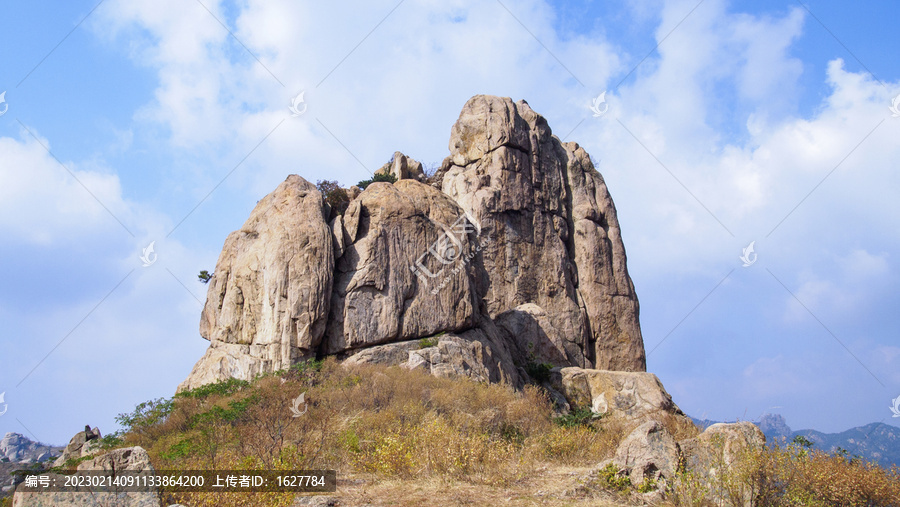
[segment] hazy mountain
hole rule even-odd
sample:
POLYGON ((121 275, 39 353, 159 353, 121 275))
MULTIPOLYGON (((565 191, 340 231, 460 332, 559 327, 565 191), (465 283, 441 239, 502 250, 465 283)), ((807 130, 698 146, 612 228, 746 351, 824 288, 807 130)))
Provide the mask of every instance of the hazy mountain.
MULTIPOLYGON (((837 433, 825 433, 810 429, 793 431, 780 414, 766 414, 759 421, 755 421, 770 443, 783 439, 788 442, 797 436, 802 436, 813 442, 815 448, 828 452, 834 452, 839 448, 846 450, 849 456, 857 455, 886 467, 896 465, 900 466, 900 428, 882 423, 873 423, 853 428, 837 433)), ((704 428, 719 421, 693 419, 695 423, 704 428)))
POLYGON ((64 447, 62 446, 53 446, 32 441, 28 438, 18 433, 8 432, 0 441, 0 461, 5 462, 16 462, 21 463, 45 461, 60 454, 64 447))
POLYGON ((46 461, 61 454, 64 447, 48 445, 33 441, 21 434, 9 432, 0 440, 0 497, 11 493, 13 485, 12 472, 34 463, 46 461))

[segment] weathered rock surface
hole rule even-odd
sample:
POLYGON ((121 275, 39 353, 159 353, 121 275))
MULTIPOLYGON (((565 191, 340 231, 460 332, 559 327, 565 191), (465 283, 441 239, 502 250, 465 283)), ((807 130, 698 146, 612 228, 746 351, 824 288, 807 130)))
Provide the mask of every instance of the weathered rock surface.
POLYGON ((462 210, 447 196, 427 185, 405 178, 395 183, 372 183, 348 208, 342 220, 345 247, 343 254, 336 263, 329 321, 324 350, 325 354, 335 354, 368 346, 429 336, 442 331, 462 331, 474 326, 477 308, 472 278, 468 269, 443 269, 450 248, 455 256, 472 250, 470 235, 456 230, 465 220, 462 210), (443 284, 443 290, 432 290, 435 283, 443 284), (450 235, 456 242, 443 243, 450 235), (440 276, 428 277, 440 272, 440 276))
POLYGON ((53 467, 63 466, 65 462, 71 459, 76 459, 98 453, 99 451, 99 440, 101 436, 99 429, 86 426, 84 431, 80 431, 72 437, 60 456, 54 462, 53 467))
POLYGON ((298 176, 292 175, 258 203, 241 229, 228 236, 208 288, 207 300, 201 315, 200 335, 211 341, 211 346, 194 368, 187 380, 178 387, 182 390, 231 377, 250 379, 257 374, 287 368, 298 361, 315 355, 324 334, 333 279, 333 232, 327 223, 322 196, 315 186, 298 176))
POLYGON ((667 414, 686 417, 673 401, 657 377, 653 373, 639 372, 623 372, 585 369, 574 367, 554 369, 551 373, 551 385, 563 394, 573 407, 590 407, 593 412, 608 418, 620 418, 628 421, 652 419, 661 420, 667 414))
MULTIPOLYGON (((711 425, 698 436, 679 443, 685 468, 689 470, 702 482, 712 498, 721 504, 727 503, 732 504, 736 490, 726 491, 722 488, 722 481, 718 479, 724 472, 732 468, 733 464, 742 457, 742 453, 757 451, 765 446, 766 438, 760 429, 752 423, 744 421, 736 423, 719 423, 711 425)), ((738 505, 752 505, 752 491, 747 487, 738 505)))
POLYGON ((45 461, 51 457, 59 455, 64 448, 55 446, 51 446, 38 443, 32 441, 20 433, 7 432, 0 441, 0 459, 5 459, 11 462, 38 462, 45 461))
POLYGON ((665 428, 658 421, 647 421, 636 428, 621 442, 612 461, 619 469, 627 472, 633 485, 640 485, 646 480, 674 479, 678 470, 680 450, 678 444, 665 428))
POLYGON ((478 381, 521 385, 522 381, 517 371, 509 366, 512 362, 510 353, 497 338, 488 331, 477 328, 458 334, 450 333, 424 339, 386 344, 364 349, 346 359, 343 364, 374 364, 398 366, 408 369, 420 368, 438 377, 465 376, 478 381))
POLYGON ((426 180, 423 167, 421 163, 407 156, 400 152, 395 152, 391 161, 375 171, 375 174, 393 175, 397 181, 404 179, 413 179, 422 182, 426 180))
POLYGON ((760 429, 752 423, 744 421, 735 423, 719 423, 709 426, 697 437, 680 442, 687 467, 694 470, 714 473, 717 467, 730 466, 741 453, 750 450, 762 448, 766 442, 766 438, 760 429))
POLYGON ((370 361, 421 367, 439 375, 462 374, 485 380, 522 384, 525 364, 531 362, 626 371, 644 371, 645 363, 637 299, 630 279, 615 209, 603 180, 586 153, 576 143, 562 143, 527 102, 480 95, 468 101, 451 131, 450 155, 426 185, 422 164, 398 152, 379 172, 396 176, 397 183, 372 183, 362 192, 350 190, 346 212, 332 218, 315 186, 293 175, 259 203, 243 227, 228 237, 211 280, 200 326, 201 335, 212 344, 179 390, 232 377, 250 380, 257 374, 287 368, 301 359, 334 355, 358 362, 370 361), (412 351, 404 343, 444 333, 435 346, 412 351))
POLYGON ((539 323, 541 339, 551 341, 556 349, 565 353, 566 365, 624 371, 645 371, 646 365, 640 328, 638 301, 626 267, 626 259, 614 205, 603 180, 584 151, 576 143, 563 143, 553 135, 545 120, 522 101, 514 103, 508 98, 477 96, 468 101, 450 135, 451 164, 442 175, 442 190, 459 204, 473 220, 484 245, 481 257, 484 272, 479 289, 491 318, 527 303, 537 305, 547 318, 539 323))
MULTIPOLYGON (((24 484, 19 484, 13 498, 13 507, 61 507, 101 506, 134 507, 159 507, 160 503, 155 488, 140 492, 117 492, 109 491, 101 492, 91 491, 85 487, 75 491, 55 492, 36 492, 24 491, 24 484)), ((148 454, 142 447, 131 447, 116 450, 81 463, 77 467, 77 471, 101 471, 113 476, 117 472, 123 471, 146 472, 150 473, 154 471, 148 454)), ((64 476, 56 474, 43 474, 56 479, 57 484, 64 484, 64 476)))

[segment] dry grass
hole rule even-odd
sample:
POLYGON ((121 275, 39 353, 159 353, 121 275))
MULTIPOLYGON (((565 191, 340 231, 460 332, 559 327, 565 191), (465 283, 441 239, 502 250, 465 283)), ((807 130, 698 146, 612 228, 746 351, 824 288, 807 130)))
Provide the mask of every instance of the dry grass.
MULTIPOLYGON (((130 429, 121 445, 140 445, 147 449, 156 468, 174 470, 205 469, 336 469, 340 480, 336 496, 343 505, 640 505, 651 498, 631 489, 615 493, 594 480, 598 463, 611 456, 629 428, 618 422, 589 419, 567 425, 556 422, 547 395, 539 388, 529 387, 517 392, 507 386, 482 384, 465 379, 436 378, 423 372, 372 366, 343 367, 331 359, 321 364, 266 376, 249 383, 232 382, 152 404, 126 417, 130 429), (291 402, 304 392, 309 410, 300 417, 292 417, 291 402)), ((821 453, 790 447, 742 451, 730 464, 712 463, 714 470, 683 473, 668 485, 667 499, 654 498, 657 505, 862 506, 893 505, 900 499, 900 472, 821 453)), ((168 494, 163 501, 194 506, 297 506, 294 494, 251 493, 168 494)), ((682 418, 672 416, 660 422, 679 440, 696 436, 700 430, 682 418)))
MULTIPOLYGON (((512 494, 533 478, 539 467, 586 467, 612 455, 624 428, 599 421, 567 428, 554 423, 549 397, 539 388, 528 387, 518 392, 507 386, 484 384, 464 379, 438 378, 423 372, 373 366, 344 367, 329 359, 318 368, 265 376, 248 385, 196 397, 175 397, 167 416, 153 419, 150 424, 136 424, 124 437, 123 445, 140 445, 147 449, 156 469, 337 469, 341 478, 357 473, 401 484, 424 481, 481 489, 499 488, 512 494), (292 417, 291 401, 304 391, 309 410, 301 417, 292 417)), ((193 505, 290 505, 292 494, 225 495, 208 493, 175 495, 165 500, 193 505)))
POLYGON ((716 472, 705 478, 696 473, 683 473, 669 497, 675 505, 694 506, 732 505, 771 506, 775 507, 800 505, 817 507, 834 506, 887 506, 900 504, 900 471, 897 467, 887 470, 875 464, 817 451, 811 451, 795 445, 741 450, 728 467, 720 461, 712 464, 716 472))

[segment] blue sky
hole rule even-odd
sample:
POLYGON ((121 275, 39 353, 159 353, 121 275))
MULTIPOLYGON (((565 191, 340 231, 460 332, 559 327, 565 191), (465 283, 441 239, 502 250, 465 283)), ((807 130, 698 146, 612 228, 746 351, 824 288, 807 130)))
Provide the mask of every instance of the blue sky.
POLYGON ((199 337, 198 322, 206 287, 195 280, 200 269, 212 269, 227 233, 239 228, 259 199, 290 174, 351 184, 367 177, 399 150, 430 165, 446 157, 450 128, 468 97, 482 92, 527 100, 558 136, 579 142, 597 160, 618 208, 631 274, 638 292, 649 370, 658 375, 681 408, 695 416, 722 420, 753 419, 768 411, 782 413, 792 427, 836 431, 872 422, 896 423, 887 407, 900 393, 900 337, 898 281, 900 176, 892 167, 900 157, 900 121, 888 109, 900 90, 899 43, 892 2, 660 1, 615 2, 467 1, 352 2, 339 9, 321 3, 280 1, 73 0, 5 3, 0 43, 0 93, 6 91, 0 125, 0 388, 5 394, 0 434, 13 430, 47 442, 63 443, 87 422, 111 432, 115 416, 150 398, 170 396, 208 345, 199 337), (303 90, 308 111, 292 118, 287 105, 303 90), (591 100, 605 90, 609 112, 593 117, 591 100), (740 254, 754 240, 757 262, 743 268, 740 254), (142 267, 141 251, 153 240, 158 259, 142 267))

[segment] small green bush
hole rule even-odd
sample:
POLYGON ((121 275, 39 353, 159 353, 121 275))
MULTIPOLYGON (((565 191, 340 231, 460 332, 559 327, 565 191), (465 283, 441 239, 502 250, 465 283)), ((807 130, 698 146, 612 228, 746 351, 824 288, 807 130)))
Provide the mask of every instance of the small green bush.
POLYGON ((580 426, 588 427, 593 429, 592 422, 601 418, 601 415, 595 413, 589 408, 579 408, 573 412, 554 418, 554 422, 558 425, 565 428, 572 428, 580 426))
POLYGON ((532 360, 526 364, 525 369, 529 376, 535 381, 540 384, 549 380, 551 371, 554 366, 548 363, 539 362, 532 360))
POLYGON ((646 478, 637 488, 638 492, 643 493, 648 493, 657 489, 657 482, 653 479, 646 478))
POLYGON ((224 396, 233 394, 249 386, 249 382, 232 377, 228 379, 214 383, 201 386, 191 390, 183 391, 175 395, 175 398, 189 398, 204 399, 214 394, 224 396))
POLYGON ((116 422, 123 427, 125 432, 134 432, 139 433, 143 430, 162 423, 169 415, 173 409, 173 398, 159 398, 154 400, 150 400, 137 405, 134 411, 130 413, 122 413, 115 417, 116 422))
POLYGON ((601 483, 608 488, 618 492, 622 492, 626 491, 632 487, 631 480, 627 475, 621 474, 619 469, 616 465, 609 463, 604 467, 597 471, 597 476, 601 483))
POLYGON ((357 185, 360 189, 364 190, 368 186, 373 183, 378 182, 383 182, 394 183, 397 181, 395 176, 392 174, 377 173, 373 175, 373 178, 360 181, 357 185))
POLYGON ((190 421, 189 426, 193 428, 207 424, 221 421, 234 422, 246 413, 250 406, 258 401, 258 396, 252 395, 242 399, 229 402, 227 408, 219 406, 214 406, 207 411, 196 414, 190 421))
POLYGON ((124 437, 124 431, 121 430, 108 434, 100 438, 99 441, 101 449, 106 450, 111 450, 121 446, 124 444, 123 435, 124 437))

